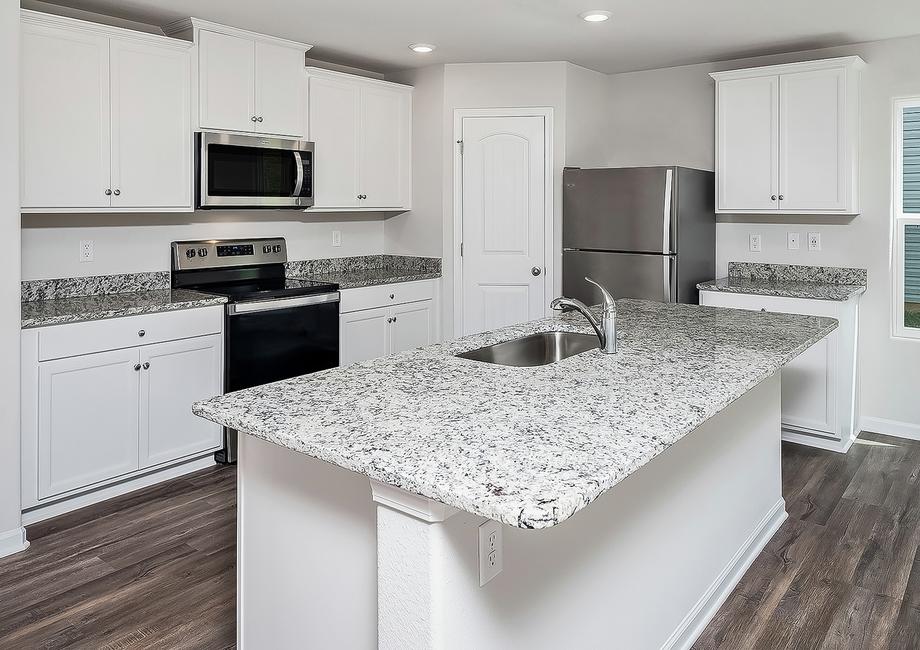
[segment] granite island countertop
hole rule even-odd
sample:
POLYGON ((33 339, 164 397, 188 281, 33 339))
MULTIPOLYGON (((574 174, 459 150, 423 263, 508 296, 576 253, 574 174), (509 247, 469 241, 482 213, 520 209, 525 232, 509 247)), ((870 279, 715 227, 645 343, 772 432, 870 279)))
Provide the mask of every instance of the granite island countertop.
POLYGON ((696 287, 702 291, 710 291, 818 300, 845 301, 867 291, 866 269, 771 264, 730 262, 728 277, 700 283, 696 287))
POLYGON ((619 300, 619 353, 608 356, 595 349, 539 368, 513 368, 457 358, 456 353, 551 329, 590 333, 588 322, 577 313, 549 318, 216 397, 192 405, 195 414, 262 439, 472 513, 523 528, 546 528, 564 521, 644 465, 837 327, 837 321, 827 318, 619 300))
POLYGON ((153 289, 144 291, 91 295, 28 301, 21 303, 21 325, 22 329, 53 325, 194 308, 227 303, 224 297, 187 290, 153 289))

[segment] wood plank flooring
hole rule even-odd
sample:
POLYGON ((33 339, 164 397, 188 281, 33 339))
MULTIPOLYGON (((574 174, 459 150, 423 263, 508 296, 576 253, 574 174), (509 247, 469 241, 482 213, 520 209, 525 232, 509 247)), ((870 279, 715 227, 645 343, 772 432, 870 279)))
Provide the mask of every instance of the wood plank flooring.
MULTIPOLYGON (((235 637, 235 468, 214 468, 28 527, 31 549, 0 561, 0 649, 95 648, 118 650, 141 648, 233 648, 235 637)), ((761 649, 920 648, 920 443, 865 433, 846 456, 788 444, 783 446, 783 488, 790 516, 700 637, 694 648, 761 649)))

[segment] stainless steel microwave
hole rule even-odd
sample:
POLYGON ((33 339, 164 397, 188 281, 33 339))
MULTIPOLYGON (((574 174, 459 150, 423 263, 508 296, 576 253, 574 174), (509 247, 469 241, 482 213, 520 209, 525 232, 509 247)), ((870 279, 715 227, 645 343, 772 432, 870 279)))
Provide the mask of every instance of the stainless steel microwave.
POLYGON ((207 132, 197 133, 196 160, 197 173, 196 192, 196 207, 206 209, 303 209, 313 205, 313 178, 314 146, 312 142, 289 139, 207 132))

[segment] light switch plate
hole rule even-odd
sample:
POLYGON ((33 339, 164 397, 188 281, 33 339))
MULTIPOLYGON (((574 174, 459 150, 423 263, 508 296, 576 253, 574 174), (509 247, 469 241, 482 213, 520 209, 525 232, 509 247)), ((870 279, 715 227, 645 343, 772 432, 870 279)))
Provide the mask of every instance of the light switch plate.
POLYGON ((800 233, 796 232, 787 232, 787 250, 800 250, 800 233))
POLYGON ((503 564, 502 531, 502 526, 500 522, 493 520, 488 520, 479 526, 479 553, 480 575, 480 586, 482 587, 501 572, 503 564))
POLYGON ((758 233, 754 234, 750 234, 749 240, 750 248, 751 252, 762 252, 762 242, 761 235, 758 233))
POLYGON ((817 232, 809 232, 808 235, 808 251, 821 251, 822 247, 821 242, 821 234, 817 232))

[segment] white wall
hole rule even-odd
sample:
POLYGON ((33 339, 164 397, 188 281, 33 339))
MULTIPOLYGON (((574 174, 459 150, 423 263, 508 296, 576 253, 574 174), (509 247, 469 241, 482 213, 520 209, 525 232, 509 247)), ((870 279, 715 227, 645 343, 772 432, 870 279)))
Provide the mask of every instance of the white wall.
POLYGON ((20 270, 19 247, 20 230, 19 209, 18 133, 19 41, 19 7, 15 2, 0 3, 0 87, 7 89, 0 96, 0 241, 4 242, 4 253, 0 258, 0 378, 0 556, 21 550, 24 542, 24 532, 21 527, 20 506, 20 420, 19 397, 20 270))
POLYGON ((862 417, 891 422, 880 427, 884 431, 920 434, 920 402, 917 398, 920 342, 897 340, 890 337, 891 292, 889 268, 891 211, 891 101, 894 96, 920 95, 920 36, 806 52, 611 76, 609 83, 610 100, 609 122, 611 130, 607 160, 610 166, 672 164, 711 169, 714 164, 714 140, 713 81, 707 76, 710 71, 858 54, 868 62, 862 78, 861 107, 861 214, 855 218, 751 217, 722 217, 717 227, 717 273, 725 275, 729 260, 861 267, 869 270, 869 289, 861 301, 859 352, 862 417), (819 252, 785 250, 786 232, 821 232, 823 249, 819 252), (763 238, 763 252, 749 253, 748 236, 759 232, 763 238))
POLYGON ((383 253, 384 222, 378 214, 345 216, 337 214, 305 213, 297 211, 224 212, 201 211, 191 214, 55 215, 22 215, 22 279, 41 279, 150 271, 168 271, 170 266, 169 245, 172 240, 211 238, 283 236, 287 238, 289 258, 293 260, 383 253), (95 261, 84 263, 77 261, 80 240, 93 240, 95 244, 95 261), (342 232, 342 246, 331 246, 333 229, 342 232))
POLYGON ((609 76, 566 62, 565 89, 565 166, 586 167, 603 166, 607 164, 607 143, 610 136, 607 117, 609 92, 609 76))
POLYGON ((442 256, 444 144, 442 135, 445 94, 445 68, 442 64, 404 71, 390 76, 387 80, 413 85, 412 160, 413 164, 412 193, 413 210, 388 218, 384 223, 384 252, 391 254, 402 254, 438 257, 442 256))

